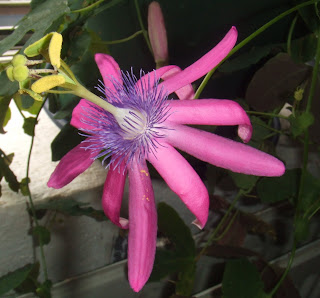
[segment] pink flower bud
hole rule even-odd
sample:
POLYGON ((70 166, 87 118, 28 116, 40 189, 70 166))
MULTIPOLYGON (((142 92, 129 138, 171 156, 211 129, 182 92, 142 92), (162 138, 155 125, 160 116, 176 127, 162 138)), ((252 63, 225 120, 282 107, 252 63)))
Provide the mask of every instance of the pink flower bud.
POLYGON ((168 55, 167 36, 165 27, 164 20, 161 8, 158 2, 154 1, 150 3, 148 10, 148 32, 152 48, 154 55, 155 62, 157 63, 157 66, 165 66, 168 62, 168 55))

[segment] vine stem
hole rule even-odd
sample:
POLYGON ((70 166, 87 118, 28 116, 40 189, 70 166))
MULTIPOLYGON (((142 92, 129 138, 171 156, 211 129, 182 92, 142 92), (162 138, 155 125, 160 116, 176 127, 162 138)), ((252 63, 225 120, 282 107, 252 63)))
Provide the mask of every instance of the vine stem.
POLYGON ((242 196, 251 192, 252 188, 251 188, 247 190, 240 189, 234 199, 226 212, 216 228, 212 233, 207 241, 205 245, 197 256, 196 259, 197 262, 203 254, 204 255, 208 247, 217 239, 217 235, 220 230, 229 216, 234 207, 237 202, 242 196))
POLYGON ((319 2, 320 0, 312 0, 300 4, 282 13, 273 19, 268 22, 253 33, 242 41, 232 49, 226 57, 214 68, 209 72, 207 74, 201 83, 197 90, 195 94, 195 98, 199 98, 199 97, 216 69, 227 59, 252 40, 264 31, 277 22, 286 16, 292 13, 293 12, 298 10, 303 7, 319 2))
POLYGON ((151 53, 153 56, 153 52, 148 36, 147 31, 145 29, 142 18, 141 13, 138 2, 138 0, 134 0, 136 10, 138 19, 141 29, 143 33, 144 38, 151 53))
MULTIPOLYGON (((29 186, 29 177, 31 158, 35 136, 35 127, 34 125, 32 137, 27 160, 26 177, 26 184, 28 192, 28 197, 31 211, 36 227, 39 227, 39 223, 36 216, 36 213, 33 201, 31 192, 29 186)), ((46 261, 44 251, 44 246, 41 237, 39 237, 40 255, 43 269, 44 277, 47 282, 48 279, 48 275, 46 261)), ((43 100, 42 104, 37 114, 36 115, 36 123, 37 123, 40 113, 46 101, 46 100, 47 99, 43 100)))
MULTIPOLYGON (((304 140, 303 164, 300 180, 298 196, 297 201, 297 210, 295 216, 296 220, 300 215, 300 205, 303 195, 304 186, 306 177, 308 160, 309 154, 309 128, 305 129, 304 140)), ((317 50, 315 59, 315 63, 312 74, 312 78, 309 95, 308 97, 307 104, 305 112, 310 113, 311 112, 312 104, 314 96, 318 78, 319 65, 320 59, 320 42, 319 31, 316 37, 318 37, 317 46, 317 50)), ((289 272, 295 255, 296 247, 296 240, 295 240, 292 248, 291 255, 289 260, 285 271, 280 279, 274 288, 268 296, 271 297, 274 295, 289 272)))
POLYGON ((100 0, 84 8, 72 11, 70 12, 73 13, 80 13, 91 10, 92 9, 97 6, 104 1, 106 0, 100 0))

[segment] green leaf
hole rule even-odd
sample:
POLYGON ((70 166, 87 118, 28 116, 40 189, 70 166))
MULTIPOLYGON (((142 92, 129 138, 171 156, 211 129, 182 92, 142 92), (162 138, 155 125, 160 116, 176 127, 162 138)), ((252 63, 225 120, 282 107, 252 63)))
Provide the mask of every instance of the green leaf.
POLYGON ((230 171, 229 174, 235 183, 237 187, 243 189, 243 190, 247 190, 252 189, 255 185, 259 178, 259 177, 251 175, 247 175, 238 173, 235 173, 230 171))
POLYGON ((34 132, 35 126, 37 123, 37 119, 33 117, 31 117, 24 119, 24 121, 23 128, 25 133, 31 136, 34 136, 34 132))
POLYGON ((9 112, 11 116, 9 105, 11 101, 11 97, 0 97, 0 133, 4 134, 5 132, 4 127, 7 123, 9 119, 8 120, 9 112))
POLYGON ((37 245, 39 245, 41 240, 42 245, 48 245, 51 239, 50 231, 45 227, 43 226, 37 226, 33 228, 32 229, 30 232, 37 240, 37 245))
POLYGON ((17 287, 26 279, 33 268, 34 264, 28 264, 23 267, 16 270, 7 274, 4 276, 0 277, 0 296, 1 296, 17 287))
POLYGON ((11 82, 8 78, 6 74, 6 72, 1 72, 0 75, 0 97, 9 97, 11 98, 15 92, 16 93, 18 90, 19 86, 18 82, 11 82))
POLYGON ((188 256, 190 257, 195 256, 196 249, 195 248, 195 243, 190 230, 174 209, 168 205, 164 203, 158 203, 158 230, 167 236, 174 245, 177 252, 182 256, 188 256))
POLYGON ((315 56, 316 55, 317 39, 315 35, 316 34, 310 34, 297 39, 293 40, 291 46, 291 53, 290 53, 293 60, 297 63, 305 63, 312 60, 315 56))
POLYGON ((84 215, 93 218, 98 221, 104 221, 108 220, 103 211, 94 209, 95 208, 89 207, 83 207, 89 205, 86 203, 79 202, 73 199, 64 199, 62 200, 54 200, 44 203, 40 203, 35 206, 36 210, 52 210, 63 213, 64 214, 74 216, 80 216, 84 215))
POLYGON ((263 202, 268 203, 273 203, 288 199, 292 199, 296 197, 298 190, 300 175, 301 172, 300 169, 293 169, 291 170, 287 170, 283 176, 279 177, 267 177, 263 178, 258 182, 256 187, 258 195, 263 202))
POLYGON ((269 44, 268 45, 260 47, 255 47, 255 46, 241 54, 237 57, 233 59, 229 59, 222 64, 219 68, 219 71, 224 72, 234 72, 248 67, 259 62, 261 59, 269 54, 272 48, 276 46, 277 45, 269 44))
MULTIPOLYGON (((299 9, 299 13, 306 24, 310 30, 316 33, 318 32, 320 26, 319 9, 319 4, 317 3, 312 4, 314 5, 310 5, 299 9)), ((298 0, 297 3, 301 3, 305 1, 303 0, 298 0)))
POLYGON ((195 277, 196 275, 196 263, 192 260, 185 269, 178 274, 178 280, 176 283, 176 294, 182 296, 187 297, 191 297, 193 290, 195 277))
POLYGON ((300 113, 296 113, 294 117, 293 114, 291 114, 288 120, 290 121, 291 127, 291 131, 294 138, 303 134, 309 126, 310 127, 314 122, 314 117, 311 113, 304 112, 300 113))
POLYGON ((15 175, 9 166, 12 160, 13 155, 5 156, 3 152, 0 149, 0 177, 4 177, 8 184, 11 190, 18 192, 20 187, 20 184, 17 179, 15 175))
POLYGON ((55 138, 51 144, 52 154, 52 161, 56 161, 60 160, 60 159, 77 145, 84 139, 83 137, 79 135, 78 130, 69 124, 66 124, 61 130, 60 132, 55 138))
POLYGON ((258 271, 255 266, 246 259, 239 259, 237 260, 231 260, 227 262, 224 273, 223 277, 222 288, 224 298, 262 298, 267 296, 263 289, 264 285, 261 279, 258 271))
POLYGON ((40 266, 39 262, 36 262, 33 266, 32 270, 31 270, 26 278, 19 286, 15 288, 15 291, 20 294, 24 294, 32 292, 36 292, 36 288, 37 288, 39 283, 38 282, 37 280, 39 276, 40 270, 40 266))
POLYGON ((195 266, 195 256, 196 252, 195 245, 192 235, 189 228, 185 224, 174 209, 165 203, 158 203, 158 230, 169 238, 171 249, 157 249, 153 271, 150 278, 150 281, 157 281, 169 274, 180 272, 189 272, 191 275, 180 275, 180 280, 183 284, 186 279, 190 279, 192 275, 190 269, 191 270, 190 266, 195 266))
POLYGON ((54 1, 48 0, 35 7, 31 12, 30 12, 19 22, 18 26, 11 35, 0 41, 0 54, 2 54, 6 51, 10 49, 14 46, 24 37, 27 32, 32 31, 34 32, 27 42, 26 46, 33 43, 43 37, 46 33, 49 28, 52 31, 56 30, 52 26, 56 19, 57 19, 69 12, 69 9, 67 0, 56 0, 54 1))
POLYGON ((14 100, 16 104, 20 110, 26 111, 34 115, 36 115, 39 111, 42 105, 42 101, 39 101, 32 98, 31 96, 17 93, 14 97, 14 100))

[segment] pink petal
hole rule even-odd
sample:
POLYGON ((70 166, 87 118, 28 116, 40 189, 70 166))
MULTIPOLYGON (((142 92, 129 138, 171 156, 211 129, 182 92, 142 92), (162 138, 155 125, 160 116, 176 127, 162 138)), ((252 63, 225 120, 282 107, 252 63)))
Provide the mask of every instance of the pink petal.
POLYGON ((50 187, 58 189, 63 187, 68 184, 80 174, 84 172, 92 164, 94 160, 94 156, 91 150, 86 150, 83 148, 83 144, 79 144, 65 155, 61 160, 56 168, 52 174, 47 184, 49 188, 50 187))
POLYGON ((152 49, 154 54, 155 62, 163 62, 168 61, 168 56, 167 37, 165 25, 163 16, 161 8, 159 3, 155 1, 150 3, 148 10, 148 32, 152 49))
POLYGON ((239 125, 238 134, 246 143, 250 140, 252 133, 252 127, 248 116, 239 104, 231 100, 209 99, 200 99, 202 100, 190 101, 180 101, 174 100, 169 102, 170 112, 170 116, 168 120, 178 124, 213 125, 239 125))
MULTIPOLYGON (((172 77, 178 73, 182 71, 181 70, 178 66, 170 65, 169 66, 165 66, 158 69, 152 72, 150 72, 145 75, 137 82, 137 87, 138 85, 141 89, 141 83, 142 85, 143 86, 147 86, 150 88, 154 86, 154 83, 160 79, 166 80, 172 77)), ((186 84, 188 85, 184 86, 174 92, 177 94, 180 99, 190 99, 194 98, 194 92, 193 88, 191 84, 186 84)))
POLYGON ((284 173, 285 169, 284 165, 281 161, 270 155, 244 144, 203 131, 182 125, 172 125, 172 130, 168 130, 166 137, 168 142, 175 147, 184 151, 198 158, 199 159, 220 167, 236 172, 252 175, 261 176, 280 176, 284 173))
POLYGON ((148 159, 163 178, 171 189, 179 196, 189 209, 196 217, 197 219, 194 223, 198 225, 201 229, 205 224, 208 217, 209 199, 207 190, 200 178, 188 162, 169 144, 163 144, 163 146, 157 148, 156 158, 153 154, 149 154, 148 159))
POLYGON ((126 229, 128 228, 128 220, 124 218, 120 217, 120 212, 123 195, 124 188, 126 177, 126 173, 124 173, 124 166, 120 164, 119 168, 115 169, 112 165, 110 165, 103 191, 102 201, 102 205, 104 212, 109 219, 115 224, 121 228, 126 229))
POLYGON ((237 39, 237 31, 235 27, 232 27, 220 43, 217 45, 210 51, 194 63, 175 76, 167 80, 162 83, 165 88, 169 94, 177 90, 186 85, 195 81, 203 76, 211 70, 221 62, 228 54, 235 44, 237 39))
MULTIPOLYGON (((191 84, 188 84, 184 86, 177 90, 175 90, 176 95, 177 93, 178 98, 182 100, 187 99, 194 99, 194 90, 191 84)), ((182 71, 178 66, 176 66, 171 69, 163 74, 161 77, 164 81, 174 76, 182 71)))
POLYGON ((154 261, 156 245, 157 231, 157 216, 152 186, 147 166, 145 160, 141 165, 137 160, 133 160, 131 166, 129 169, 129 224, 128 247, 128 272, 130 285, 134 291, 138 292, 146 283, 151 273, 154 261))
POLYGON ((92 109, 93 103, 91 103, 85 99, 81 99, 77 106, 74 108, 72 114, 72 118, 70 124, 79 129, 96 129, 96 127, 90 125, 82 121, 86 119, 86 112, 88 109, 92 109))
POLYGON ((114 85, 113 85, 112 81, 116 81, 120 83, 122 82, 121 72, 118 64, 114 59, 114 58, 106 54, 96 54, 95 56, 95 60, 99 68, 102 77, 104 82, 105 87, 112 91, 115 91, 114 85))

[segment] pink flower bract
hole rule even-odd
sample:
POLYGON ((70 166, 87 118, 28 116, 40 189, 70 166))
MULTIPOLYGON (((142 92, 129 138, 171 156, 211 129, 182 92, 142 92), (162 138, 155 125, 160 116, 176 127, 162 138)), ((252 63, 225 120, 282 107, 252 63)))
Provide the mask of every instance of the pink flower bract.
POLYGON ((74 110, 71 124, 88 134, 87 140, 79 145, 64 156, 49 180, 48 187, 62 188, 90 166, 94 158, 104 156, 109 157, 109 169, 103 192, 102 205, 105 213, 113 223, 124 229, 129 228, 128 268, 130 284, 134 291, 139 291, 147 281, 151 273, 155 256, 157 229, 157 218, 153 190, 146 160, 152 164, 173 191, 177 194, 196 217, 195 224, 202 229, 207 221, 209 202, 207 189, 193 168, 175 148, 185 151, 201 160, 236 172, 261 176, 281 176, 285 170, 283 163, 272 156, 244 144, 185 125, 238 125, 238 134, 245 143, 251 139, 252 128, 250 121, 244 110, 235 101, 215 99, 187 100, 194 97, 191 83, 204 75, 225 58, 236 42, 237 32, 234 26, 218 45, 197 61, 182 71, 178 66, 166 66, 142 76, 138 81, 129 75, 121 74, 118 65, 110 55, 97 54, 95 58, 104 81, 104 91, 108 101, 118 107, 131 109, 140 113, 132 112, 133 122, 128 122, 124 129, 119 127, 113 116, 109 113, 83 99, 74 110), (129 220, 119 216, 125 180, 128 173, 129 179, 129 220), (167 94, 176 93, 181 100, 167 100, 167 94), (164 80, 158 84, 159 79, 164 80))

